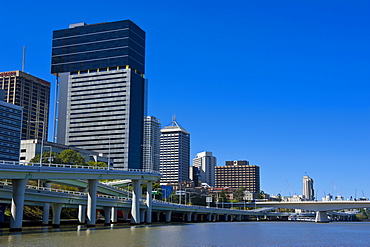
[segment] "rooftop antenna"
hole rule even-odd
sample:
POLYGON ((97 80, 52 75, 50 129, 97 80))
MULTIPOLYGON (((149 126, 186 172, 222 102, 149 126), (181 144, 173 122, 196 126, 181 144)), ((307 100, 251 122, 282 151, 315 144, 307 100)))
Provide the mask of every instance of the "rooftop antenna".
POLYGON ((26 46, 23 46, 23 50, 22 61, 22 72, 24 72, 25 68, 25 64, 26 50, 26 46))
POLYGON ((286 179, 287 185, 288 185, 290 190, 290 195, 289 193, 290 197, 291 197, 293 193, 292 189, 289 183, 288 179, 286 179))

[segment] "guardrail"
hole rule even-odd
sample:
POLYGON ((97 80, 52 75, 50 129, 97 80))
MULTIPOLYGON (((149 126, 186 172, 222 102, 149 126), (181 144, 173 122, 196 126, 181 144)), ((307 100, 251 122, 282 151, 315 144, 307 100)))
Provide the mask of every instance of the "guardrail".
POLYGON ((26 162, 8 161, 2 160, 1 162, 0 160, 0 164, 10 165, 19 166, 27 166, 44 167, 48 167, 69 168, 90 169, 106 170, 119 171, 139 172, 143 172, 151 174, 155 174, 162 175, 157 171, 156 171, 148 169, 139 169, 119 168, 113 168, 94 166, 75 165, 67 164, 63 164, 43 163, 36 163, 26 162))

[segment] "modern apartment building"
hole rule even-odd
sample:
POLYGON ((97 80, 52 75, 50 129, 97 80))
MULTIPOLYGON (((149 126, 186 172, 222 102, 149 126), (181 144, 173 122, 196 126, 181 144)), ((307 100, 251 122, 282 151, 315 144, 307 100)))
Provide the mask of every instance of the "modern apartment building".
POLYGON ((44 80, 18 70, 14 71, 2 72, 0 74, 0 88, 5 89, 5 102, 6 102, 23 107, 22 139, 47 139, 49 111, 50 91, 50 83, 44 80))
POLYGON ((189 180, 190 156, 190 134, 173 119, 172 124, 161 129, 160 144, 160 171, 163 175, 160 181, 162 183, 173 183, 175 184, 187 181, 189 180))
POLYGON ((22 118, 22 107, 12 104, 8 103, 4 101, 4 97, 5 93, 4 90, 0 89, 0 160, 13 161, 19 161, 20 146, 21 142, 22 118))
POLYGON ((215 168, 217 164, 217 160, 214 156, 213 157, 212 152, 203 151, 205 152, 201 152, 196 155, 196 158, 193 159, 193 166, 194 166, 198 168, 200 172, 201 180, 203 183, 207 183, 210 186, 214 187, 215 185, 215 168))
POLYGON ((145 116, 144 119, 144 128, 143 151, 143 169, 159 171, 160 141, 160 129, 161 125, 159 119, 152 116, 145 116))
POLYGON ((314 194, 313 183, 313 179, 308 176, 303 176, 303 181, 302 179, 303 185, 303 192, 302 192, 305 199, 310 200, 314 200, 314 194))
POLYGON ((104 154, 114 161, 114 167, 134 168, 138 169, 142 168, 143 123, 145 103, 145 82, 144 76, 145 68, 145 32, 130 20, 107 22, 89 25, 82 23, 70 25, 68 29, 53 31, 51 73, 57 76, 59 88, 59 100, 57 124, 56 142, 74 146, 104 154))
POLYGON ((260 189, 260 167, 256 165, 249 165, 248 161, 242 160, 244 161, 226 161, 226 166, 216 166, 216 188, 223 188, 227 187, 234 188, 245 187, 247 191, 254 193, 259 193, 260 189))

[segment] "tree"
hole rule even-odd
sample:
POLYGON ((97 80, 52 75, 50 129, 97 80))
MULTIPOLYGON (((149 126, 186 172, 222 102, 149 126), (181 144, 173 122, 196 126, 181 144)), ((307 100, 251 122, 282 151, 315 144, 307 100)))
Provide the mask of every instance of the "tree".
POLYGON ((245 193, 246 189, 245 187, 239 187, 241 188, 237 188, 234 193, 234 199, 238 201, 239 202, 244 200, 245 193))
POLYGON ((226 202, 228 201, 228 195, 226 195, 226 191, 224 190, 223 189, 220 193, 218 200, 219 203, 226 202))
MULTIPOLYGON (((55 152, 46 151, 42 153, 42 163, 51 163, 55 164, 57 163, 61 163, 61 162, 59 158, 59 154, 55 152)), ((38 154, 29 161, 32 163, 40 163, 40 154, 38 154)))
POLYGON ((76 152, 76 151, 69 149, 65 150, 64 150, 57 156, 59 157, 62 164, 79 165, 84 165, 86 164, 85 159, 85 157, 81 156, 81 154, 76 152))
POLYGON ((265 192, 264 191, 260 191, 259 196, 258 194, 258 199, 265 199, 265 192))
POLYGON ((107 164, 104 162, 97 162, 90 160, 91 161, 87 162, 87 165, 90 166, 103 167, 107 167, 107 164))

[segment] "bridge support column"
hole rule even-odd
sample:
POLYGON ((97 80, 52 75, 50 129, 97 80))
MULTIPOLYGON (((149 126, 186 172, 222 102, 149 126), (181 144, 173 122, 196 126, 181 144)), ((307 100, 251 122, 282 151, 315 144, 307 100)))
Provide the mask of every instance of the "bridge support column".
POLYGON ((146 217, 146 222, 147 224, 151 224, 152 222, 152 182, 148 182, 147 185, 146 202, 147 209, 146 212, 147 212, 146 217))
POLYGON ((186 212, 187 218, 187 222, 191 222, 192 220, 192 212, 188 212, 187 214, 186 212))
MULTIPOLYGON (((45 226, 49 224, 50 205, 50 203, 44 203, 43 206, 42 224, 43 225, 45 226)), ((43 187, 47 188, 51 188, 51 183, 49 182, 45 182, 43 185, 43 187)))
POLYGON ((242 215, 237 215, 237 221, 241 221, 242 219, 242 215))
POLYGON ((166 211, 165 216, 166 214, 166 223, 170 223, 171 221, 172 211, 166 211))
POLYGON ((24 198, 26 186, 28 179, 12 179, 12 190, 13 188, 12 197, 11 211, 10 226, 10 231, 22 231, 23 210, 24 206, 24 198))
POLYGON ((85 224, 86 222, 86 206, 84 205, 79 205, 78 212, 78 216, 79 224, 85 224))
POLYGON ((117 208, 115 207, 111 207, 111 223, 117 223, 117 208))
POLYGON ((140 210, 140 222, 141 224, 145 223, 145 220, 146 210, 140 210))
POLYGON ((226 223, 229 219, 228 220, 229 216, 228 214, 225 214, 225 219, 226 223))
POLYGON ((96 179, 88 179, 88 193, 87 212, 87 227, 95 227, 96 221, 96 210, 97 194, 97 190, 98 180, 96 179))
POLYGON ((157 220, 158 223, 160 220, 160 218, 161 212, 157 212, 156 214, 157 220))
POLYGON ((52 203, 52 210, 53 216, 52 227, 55 228, 60 228, 60 220, 61 212, 63 205, 64 204, 58 203, 52 203))
POLYGON ((133 189, 132 194, 132 198, 131 217, 131 224, 135 225, 136 224, 140 224, 140 214, 139 199, 141 196, 141 180, 132 180, 133 189))
POLYGON ((316 213, 316 217, 315 222, 318 223, 329 223, 329 218, 328 220, 327 212, 325 211, 317 211, 316 213))
POLYGON ((212 215, 213 214, 209 213, 207 215, 207 221, 210 222, 212 221, 212 215))
POLYGON ((129 215, 130 212, 127 210, 122 210, 123 218, 124 221, 128 221, 129 215))
POLYGON ((193 213, 193 218, 194 222, 197 222, 198 220, 198 214, 197 213, 193 213))
POLYGON ((111 217, 111 211, 112 207, 106 206, 102 208, 104 208, 104 213, 105 219, 104 224, 105 226, 109 226, 110 225, 111 217))

